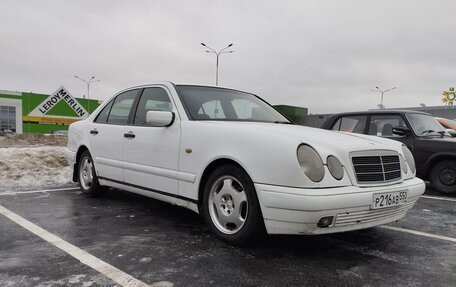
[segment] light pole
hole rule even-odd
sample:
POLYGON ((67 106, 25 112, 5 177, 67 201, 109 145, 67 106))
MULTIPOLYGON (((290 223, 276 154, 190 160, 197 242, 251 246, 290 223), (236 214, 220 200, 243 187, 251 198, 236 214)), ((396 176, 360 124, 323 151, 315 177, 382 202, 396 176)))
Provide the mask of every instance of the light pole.
POLYGON ((74 77, 86 83, 87 87, 87 93, 88 105, 87 109, 88 108, 87 112, 90 114, 90 99, 89 95, 90 89, 90 84, 95 82, 99 82, 101 80, 95 80, 95 76, 93 76, 88 80, 86 80, 75 75, 74 76, 74 77))
POLYGON ((379 106, 379 107, 383 107, 384 109, 383 101, 384 95, 385 93, 395 89, 397 88, 395 87, 384 90, 380 89, 377 85, 376 89, 371 89, 371 91, 379 92, 381 95, 381 102, 379 106))
POLYGON ((227 49, 232 46, 234 45, 232 44, 230 44, 224 48, 218 51, 218 52, 210 47, 203 43, 200 44, 210 50, 206 50, 207 53, 214 53, 216 56, 216 86, 218 86, 218 76, 219 58, 220 54, 225 53, 231 53, 235 52, 232 50, 228 51, 224 51, 227 49))
POLYGON ((95 76, 93 76, 88 80, 83 79, 75 75, 74 76, 74 77, 86 83, 87 87, 87 98, 90 99, 89 97, 90 85, 90 84, 95 82, 99 82, 101 80, 95 80, 95 76))

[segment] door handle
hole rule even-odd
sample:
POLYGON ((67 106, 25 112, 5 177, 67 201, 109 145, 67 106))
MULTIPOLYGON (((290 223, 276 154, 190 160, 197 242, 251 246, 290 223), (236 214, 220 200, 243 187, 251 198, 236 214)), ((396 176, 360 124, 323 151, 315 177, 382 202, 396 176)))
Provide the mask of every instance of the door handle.
POLYGON ((124 136, 126 138, 135 138, 135 134, 132 132, 128 132, 130 133, 125 133, 124 136))
POLYGON ((90 130, 90 134, 97 135, 98 133, 97 129, 92 129, 94 130, 90 130))

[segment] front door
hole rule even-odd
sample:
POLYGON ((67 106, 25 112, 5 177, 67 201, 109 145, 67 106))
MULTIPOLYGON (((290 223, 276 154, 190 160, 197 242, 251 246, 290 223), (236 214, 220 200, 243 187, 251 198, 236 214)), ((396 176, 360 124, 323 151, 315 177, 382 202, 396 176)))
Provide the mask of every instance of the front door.
POLYGON ((136 111, 132 121, 128 127, 127 136, 123 138, 124 146, 123 152, 124 170, 124 180, 126 184, 131 184, 151 190, 177 195, 178 191, 178 179, 177 181, 180 138, 180 119, 176 109, 165 87, 159 86, 144 89, 140 97, 136 111), (172 125, 168 127, 160 127, 148 126, 146 123, 146 112, 152 110, 167 111, 171 111, 175 113, 175 119, 172 125))
POLYGON ((413 136, 401 136, 393 133, 393 127, 407 127, 406 123, 402 116, 398 114, 386 114, 384 115, 371 115, 369 125, 369 129, 368 134, 375 135, 399 141, 405 144, 413 153, 414 151, 414 145, 415 141, 413 136))

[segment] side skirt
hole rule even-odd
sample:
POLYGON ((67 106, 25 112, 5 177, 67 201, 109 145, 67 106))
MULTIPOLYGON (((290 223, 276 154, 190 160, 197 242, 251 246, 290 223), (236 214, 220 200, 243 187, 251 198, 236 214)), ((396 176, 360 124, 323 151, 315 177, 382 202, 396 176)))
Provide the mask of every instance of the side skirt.
POLYGON ((183 207, 191 210, 199 214, 198 204, 197 200, 192 199, 174 194, 169 193, 152 189, 145 187, 132 184, 108 178, 102 177, 97 177, 101 185, 120 189, 145 196, 151 198, 166 202, 183 207))

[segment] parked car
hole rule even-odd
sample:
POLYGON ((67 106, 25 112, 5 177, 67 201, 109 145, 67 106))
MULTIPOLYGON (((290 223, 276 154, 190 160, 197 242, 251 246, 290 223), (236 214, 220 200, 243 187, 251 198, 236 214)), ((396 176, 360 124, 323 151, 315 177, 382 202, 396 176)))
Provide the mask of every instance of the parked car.
POLYGON ((456 121, 454 120, 447 119, 438 117, 435 117, 435 118, 446 130, 452 137, 456 137, 456 121))
POLYGON ((415 164, 411 152, 401 143, 385 139, 334 133, 318 129, 295 125, 260 98, 252 94, 226 88, 160 83, 126 89, 105 102, 88 118, 70 125, 68 143, 65 153, 74 170, 73 179, 78 182, 83 193, 89 196, 101 196, 108 186, 118 188, 186 207, 202 215, 210 228, 218 237, 232 244, 241 245, 253 242, 265 234, 318 234, 338 232, 366 228, 394 221, 403 217, 425 190, 423 181, 415 177, 415 164))
POLYGON ((417 176, 425 180, 429 180, 433 188, 442 193, 447 194, 456 194, 456 138, 452 138, 445 130, 430 114, 412 111, 375 110, 377 111, 358 112, 337 114, 332 116, 326 120, 322 127, 324 129, 334 130, 378 136, 396 140, 403 143, 411 150, 416 161, 417 172, 417 176))

